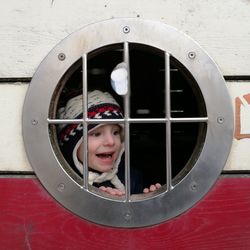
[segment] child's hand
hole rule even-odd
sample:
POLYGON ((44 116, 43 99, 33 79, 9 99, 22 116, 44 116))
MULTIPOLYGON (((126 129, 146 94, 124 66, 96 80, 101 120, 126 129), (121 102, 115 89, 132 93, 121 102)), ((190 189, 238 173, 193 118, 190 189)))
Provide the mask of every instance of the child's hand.
POLYGON ((148 188, 144 188, 143 193, 147 193, 155 191, 159 189, 160 187, 161 189, 161 184, 157 183, 154 185, 152 185, 148 188))
POLYGON ((126 191, 122 190, 115 188, 114 188, 102 186, 100 187, 99 188, 99 189, 107 193, 112 195, 121 196, 125 194, 125 192, 126 191))

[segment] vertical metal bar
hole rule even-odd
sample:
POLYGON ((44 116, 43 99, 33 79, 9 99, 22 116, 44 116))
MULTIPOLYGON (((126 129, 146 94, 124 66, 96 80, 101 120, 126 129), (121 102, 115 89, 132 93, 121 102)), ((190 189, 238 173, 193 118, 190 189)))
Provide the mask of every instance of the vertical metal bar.
POLYGON ((125 121, 124 125, 125 139, 125 181, 126 193, 125 198, 126 196, 126 201, 130 201, 130 141, 129 137, 130 133, 130 125, 128 121, 130 117, 130 75, 129 56, 129 46, 128 42, 124 42, 124 48, 123 59, 126 64, 128 73, 128 91, 124 98, 124 115, 125 121))
POLYGON ((82 80, 83 78, 82 85, 82 102, 83 108, 82 106, 83 114, 83 138, 82 143, 83 141, 83 148, 82 146, 83 152, 83 187, 86 189, 88 189, 88 134, 87 111, 88 107, 87 92, 87 54, 83 54, 82 59, 82 80))
POLYGON ((166 92, 165 101, 165 113, 167 121, 166 126, 166 181, 167 191, 170 191, 172 187, 172 171, 171 152, 171 104, 171 98, 170 79, 170 57, 169 53, 165 52, 165 94, 166 92))

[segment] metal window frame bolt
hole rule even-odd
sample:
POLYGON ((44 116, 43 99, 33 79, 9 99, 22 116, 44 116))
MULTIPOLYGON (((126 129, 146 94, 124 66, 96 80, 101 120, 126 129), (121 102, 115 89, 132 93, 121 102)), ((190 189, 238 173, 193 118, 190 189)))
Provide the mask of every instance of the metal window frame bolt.
POLYGON ((58 59, 61 61, 65 60, 66 59, 66 55, 63 53, 59 53, 58 55, 58 59))
POLYGON ((219 124, 223 124, 225 119, 223 119, 225 118, 221 116, 217 118, 217 121, 219 124))
POLYGON ((124 212, 124 218, 126 221, 130 221, 132 218, 132 214, 130 212, 126 212, 125 214, 124 212))
POLYGON ((195 59, 196 55, 196 53, 192 51, 188 53, 188 57, 191 59, 195 59))
POLYGON ((130 32, 130 27, 128 26, 124 26, 123 28, 123 32, 126 34, 130 32))
POLYGON ((190 190, 194 192, 198 191, 197 190, 198 185, 197 182, 193 181, 195 182, 191 182, 190 186, 190 190))
POLYGON ((59 192, 63 192, 65 188, 65 184, 64 183, 60 183, 59 185, 58 183, 57 189, 59 192))
POLYGON ((38 123, 39 122, 35 119, 31 120, 31 122, 32 125, 37 125, 38 123))

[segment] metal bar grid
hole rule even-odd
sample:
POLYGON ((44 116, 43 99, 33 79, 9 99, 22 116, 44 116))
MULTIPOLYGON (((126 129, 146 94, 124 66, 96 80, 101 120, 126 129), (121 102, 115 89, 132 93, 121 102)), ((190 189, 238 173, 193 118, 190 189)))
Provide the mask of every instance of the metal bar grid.
POLYGON ((124 124, 124 128, 125 136, 124 134, 125 154, 125 187, 126 189, 124 201, 128 202, 131 200, 130 173, 130 123, 166 123, 166 192, 170 191, 173 188, 172 183, 172 170, 171 147, 171 123, 195 123, 208 122, 208 117, 193 117, 171 118, 171 92, 172 92, 170 84, 171 80, 170 75, 171 70, 170 65, 170 54, 165 51, 165 94, 166 92, 165 101, 165 118, 130 118, 130 94, 129 49, 129 43, 124 41, 123 48, 123 59, 126 64, 128 72, 128 93, 124 97, 124 119, 89 119, 87 116, 87 109, 88 105, 87 96, 88 91, 87 82, 87 54, 82 55, 82 75, 83 79, 82 84, 83 93, 82 98, 83 119, 47 119, 48 124, 73 124, 82 123, 83 125, 83 188, 88 191, 88 147, 87 149, 88 141, 88 124, 108 123, 106 124, 115 123, 119 123, 124 124))

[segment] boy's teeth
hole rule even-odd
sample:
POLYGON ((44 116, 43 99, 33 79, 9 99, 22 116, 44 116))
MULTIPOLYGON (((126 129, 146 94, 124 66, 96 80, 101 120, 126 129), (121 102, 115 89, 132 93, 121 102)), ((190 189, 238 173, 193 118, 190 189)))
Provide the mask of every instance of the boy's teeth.
POLYGON ((111 158, 112 156, 112 154, 108 154, 102 153, 104 154, 97 154, 98 157, 105 158, 111 158))

